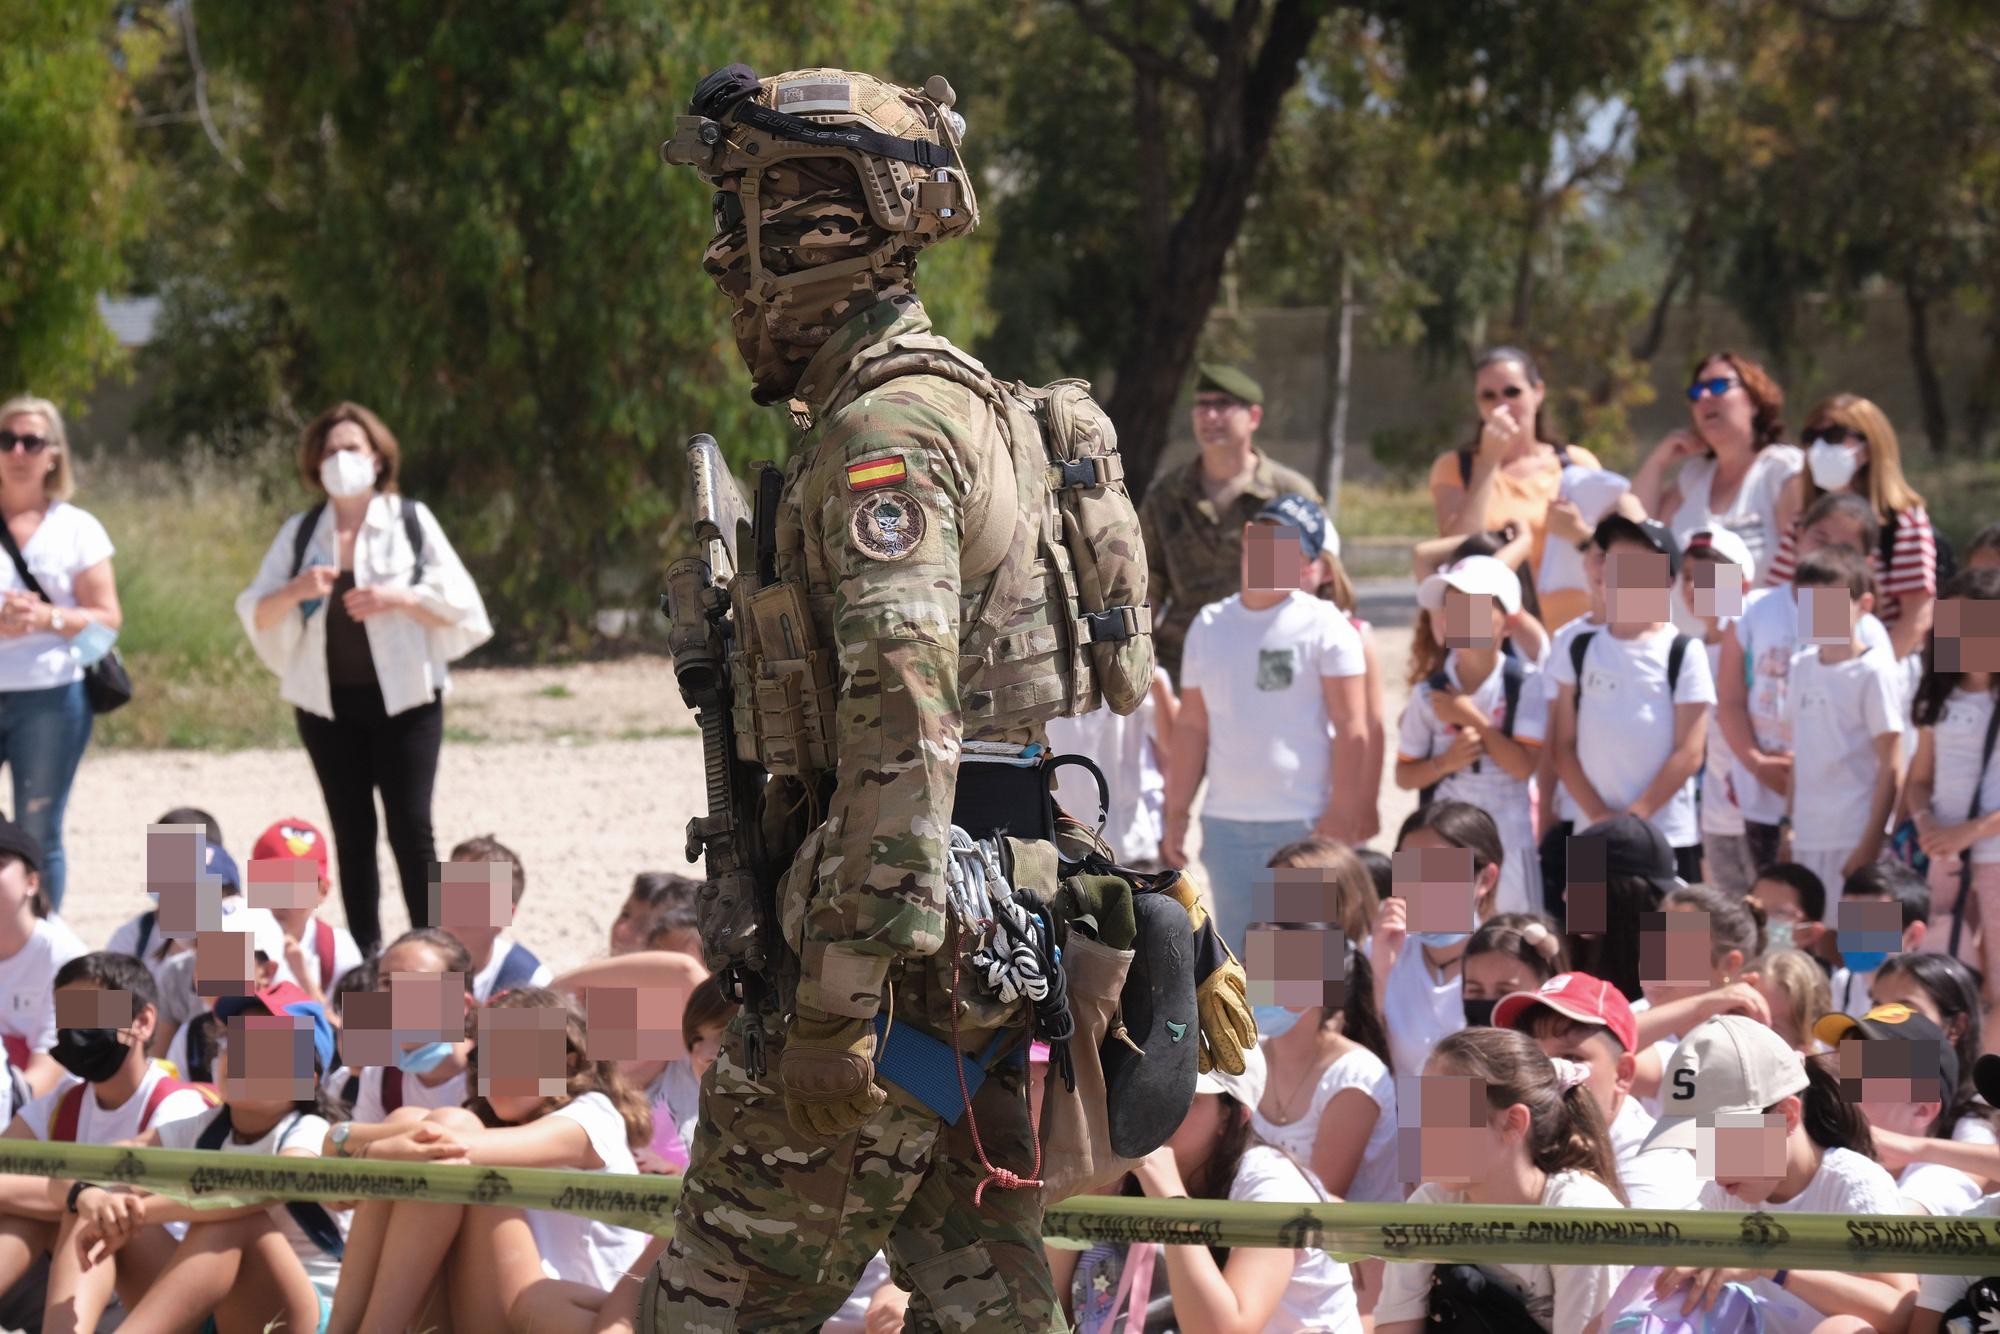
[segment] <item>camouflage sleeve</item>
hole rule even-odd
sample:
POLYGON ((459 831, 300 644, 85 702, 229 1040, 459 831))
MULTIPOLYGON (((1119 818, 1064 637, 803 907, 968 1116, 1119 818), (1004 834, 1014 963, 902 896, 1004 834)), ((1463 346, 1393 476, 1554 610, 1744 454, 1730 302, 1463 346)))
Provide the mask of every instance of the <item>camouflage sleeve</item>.
POLYGON ((844 412, 821 441, 802 498, 810 542, 822 550, 833 583, 838 689, 836 786, 823 831, 816 889, 805 921, 799 1002, 830 1014, 870 1018, 878 1008, 888 967, 895 959, 933 954, 943 946, 946 923, 944 868, 960 741, 958 669, 962 508, 971 487, 960 445, 968 392, 939 380, 905 379, 860 401, 844 412))
MULTIPOLYGON (((1161 556, 1165 549, 1157 520, 1159 505, 1156 492, 1150 491, 1139 506, 1142 538, 1145 548, 1147 568, 1147 599, 1153 610, 1157 626, 1163 608, 1171 599, 1172 593, 1168 568, 1161 556)), ((1156 477, 1155 487, 1160 483, 1156 477)))

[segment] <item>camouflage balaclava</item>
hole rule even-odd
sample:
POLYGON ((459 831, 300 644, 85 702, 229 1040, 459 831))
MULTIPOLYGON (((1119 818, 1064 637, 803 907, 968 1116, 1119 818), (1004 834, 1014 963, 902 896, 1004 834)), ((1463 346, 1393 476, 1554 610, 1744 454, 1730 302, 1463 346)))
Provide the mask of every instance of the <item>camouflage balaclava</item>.
POLYGON ((911 291, 918 250, 937 240, 966 233, 977 223, 977 206, 957 149, 964 131, 948 83, 935 77, 918 93, 864 75, 833 69, 800 70, 762 81, 744 65, 733 65, 704 78, 662 154, 671 164, 693 166, 715 187, 715 234, 704 255, 703 266, 731 302, 734 337, 752 376, 757 403, 777 403, 791 396, 809 359, 840 324, 877 302, 911 291))

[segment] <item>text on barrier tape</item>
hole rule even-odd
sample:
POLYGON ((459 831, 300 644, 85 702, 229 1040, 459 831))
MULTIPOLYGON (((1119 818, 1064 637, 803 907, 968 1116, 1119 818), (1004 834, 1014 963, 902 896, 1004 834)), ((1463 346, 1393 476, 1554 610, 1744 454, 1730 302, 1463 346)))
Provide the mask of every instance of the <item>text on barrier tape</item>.
MULTIPOLYGON (((2000 1276, 2000 1219, 1975 1217, 1865 1216, 1429 1205, 1246 1203, 1086 1196, 1050 1208, 1044 1218, 1044 1236, 1072 1245, 1102 1241, 1323 1249, 1336 1255, 1430 1262, 1593 1264, 1657 1264, 2000 1276)), ((669 1177, 344 1159, 256 1158, 213 1151, 145 1149, 7 1140, 0 1143, 0 1173, 133 1185, 202 1208, 235 1207, 263 1200, 404 1200, 556 1210, 667 1236, 681 1182, 669 1177)))

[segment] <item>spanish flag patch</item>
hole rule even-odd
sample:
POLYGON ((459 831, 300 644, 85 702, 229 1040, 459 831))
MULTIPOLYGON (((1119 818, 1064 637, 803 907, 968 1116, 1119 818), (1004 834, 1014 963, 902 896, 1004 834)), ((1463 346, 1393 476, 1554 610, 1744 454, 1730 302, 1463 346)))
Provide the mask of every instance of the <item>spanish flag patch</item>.
POLYGON ((860 461, 848 465, 846 471, 850 491, 862 491, 898 483, 905 479, 907 470, 901 455, 886 455, 860 461))

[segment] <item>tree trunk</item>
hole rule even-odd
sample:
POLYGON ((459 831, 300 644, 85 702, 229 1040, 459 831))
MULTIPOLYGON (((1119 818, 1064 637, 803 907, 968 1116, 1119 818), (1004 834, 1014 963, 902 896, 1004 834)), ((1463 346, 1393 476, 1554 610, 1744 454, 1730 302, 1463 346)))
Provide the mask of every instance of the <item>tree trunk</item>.
POLYGON ((1343 474, 1351 380, 1353 303, 1351 270, 1344 252, 1336 252, 1334 263, 1337 276, 1329 314, 1327 334, 1326 394, 1320 425, 1318 458, 1315 474, 1325 499, 1328 514, 1337 521, 1341 482, 1343 474))
POLYGON ((1546 193, 1550 164, 1546 142, 1534 169, 1517 257, 1513 298, 1507 335, 1510 341, 1526 341, 1530 323, 1535 284, 1534 259, 1548 211, 1546 193))
POLYGON ((1932 352, 1928 319, 1929 298, 1913 280, 1905 280, 1903 287, 1908 322, 1909 352, 1918 387, 1924 428, 1932 451, 1938 455, 1948 450, 1948 417, 1940 378, 1932 352))
POLYGON ((1191 197, 1168 231, 1164 253, 1148 266, 1143 288, 1131 314, 1131 333, 1119 351, 1106 408, 1116 426, 1130 490, 1143 496, 1167 444, 1173 412, 1218 294, 1229 252, 1240 232, 1251 193, 1265 161, 1284 98, 1299 81, 1302 59, 1331 6, 1320 0, 1275 0, 1260 45, 1256 39, 1256 21, 1264 7, 1255 0, 1238 0, 1235 9, 1217 24, 1214 71, 1199 101, 1204 123, 1197 181, 1191 197))

